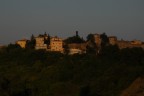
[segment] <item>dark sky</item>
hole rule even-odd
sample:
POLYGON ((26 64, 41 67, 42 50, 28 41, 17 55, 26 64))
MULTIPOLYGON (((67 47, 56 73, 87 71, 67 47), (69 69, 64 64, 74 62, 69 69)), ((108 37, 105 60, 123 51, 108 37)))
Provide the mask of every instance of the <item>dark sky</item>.
POLYGON ((52 36, 58 35, 57 36, 65 38, 69 36, 73 36, 74 35, 76 30, 78 30, 80 35, 81 36, 85 38, 89 33, 101 33, 106 32, 107 35, 116 35, 119 39, 123 38, 125 40, 131 40, 135 39, 144 41, 144 0, 0 0, 0 45, 5 44, 14 43, 14 41, 25 38, 29 39, 32 33, 36 36, 45 32, 45 31, 51 35, 52 36))

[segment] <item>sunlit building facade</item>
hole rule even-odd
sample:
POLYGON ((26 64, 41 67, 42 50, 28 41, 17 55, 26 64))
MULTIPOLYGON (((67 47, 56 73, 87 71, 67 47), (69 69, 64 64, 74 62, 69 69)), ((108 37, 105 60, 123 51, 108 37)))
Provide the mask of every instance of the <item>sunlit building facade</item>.
POLYGON ((55 37, 51 37, 50 42, 50 49, 51 51, 55 51, 63 53, 64 49, 63 48, 63 40, 61 38, 55 37))
POLYGON ((26 48, 26 46, 27 40, 25 39, 21 40, 19 40, 15 43, 17 44, 22 48, 26 48))

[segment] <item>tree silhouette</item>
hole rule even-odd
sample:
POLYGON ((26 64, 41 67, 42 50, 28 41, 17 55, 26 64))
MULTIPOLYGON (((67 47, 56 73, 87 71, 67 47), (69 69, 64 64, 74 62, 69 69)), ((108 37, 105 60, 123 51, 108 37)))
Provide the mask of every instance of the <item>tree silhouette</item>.
POLYGON ((104 47, 108 45, 109 43, 109 39, 106 34, 107 33, 104 33, 100 35, 101 41, 101 47, 104 47))
POLYGON ((88 34, 87 38, 87 42, 88 42, 86 49, 87 47, 87 53, 93 54, 97 54, 97 47, 95 41, 94 35, 92 34, 88 34))
POLYGON ((30 49, 34 49, 35 47, 36 41, 34 35, 32 33, 30 41, 27 41, 26 46, 26 48, 30 49))

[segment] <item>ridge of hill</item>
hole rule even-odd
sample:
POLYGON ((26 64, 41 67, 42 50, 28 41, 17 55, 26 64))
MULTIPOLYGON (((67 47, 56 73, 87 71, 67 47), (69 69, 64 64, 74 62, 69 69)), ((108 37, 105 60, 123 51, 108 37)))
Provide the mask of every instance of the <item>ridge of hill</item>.
POLYGON ((124 90, 120 96, 144 96, 144 77, 140 77, 136 79, 128 88, 124 90))

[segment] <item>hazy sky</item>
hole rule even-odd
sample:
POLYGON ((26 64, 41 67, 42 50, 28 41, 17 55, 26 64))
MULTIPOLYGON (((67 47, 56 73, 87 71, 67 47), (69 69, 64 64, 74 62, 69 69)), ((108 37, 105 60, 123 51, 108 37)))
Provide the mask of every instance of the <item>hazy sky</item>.
POLYGON ((29 39, 32 33, 36 36, 45 32, 45 31, 51 35, 51 36, 55 36, 56 35, 60 37, 66 38, 68 36, 72 36, 74 35, 76 30, 78 30, 80 35, 80 36, 85 38, 89 33, 101 33, 106 32, 107 35, 115 35, 120 39, 122 38, 126 40, 131 40, 135 39, 142 40, 144 41, 144 0, 0 0, 0 44, 7 44, 11 42, 13 43, 14 41, 25 38, 29 39))

